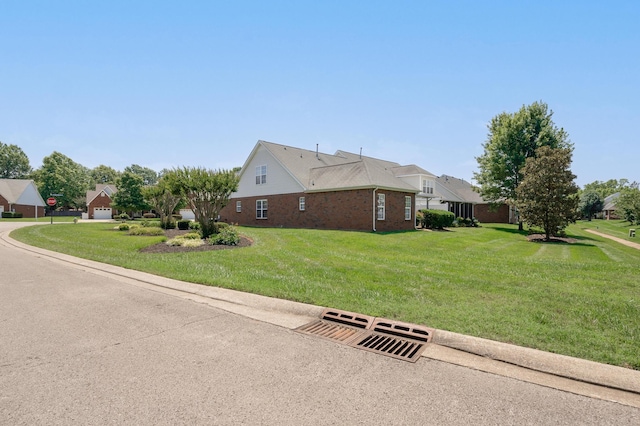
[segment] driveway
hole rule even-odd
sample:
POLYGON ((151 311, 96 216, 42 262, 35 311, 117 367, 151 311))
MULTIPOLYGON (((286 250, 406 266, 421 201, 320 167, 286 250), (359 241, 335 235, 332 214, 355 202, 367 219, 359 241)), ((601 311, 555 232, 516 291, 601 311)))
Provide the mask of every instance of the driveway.
MULTIPOLYGON (((291 331, 290 327, 273 324, 289 322, 287 314, 272 322, 256 320, 262 314, 242 315, 208 304, 196 296, 161 287, 147 285, 132 275, 95 270, 88 264, 74 264, 15 247, 0 241, 0 424, 22 424, 274 424, 592 424, 639 425, 640 409, 631 406, 583 396, 425 357, 412 364, 291 331)), ((8 228, 0 221, 0 234, 8 228)))

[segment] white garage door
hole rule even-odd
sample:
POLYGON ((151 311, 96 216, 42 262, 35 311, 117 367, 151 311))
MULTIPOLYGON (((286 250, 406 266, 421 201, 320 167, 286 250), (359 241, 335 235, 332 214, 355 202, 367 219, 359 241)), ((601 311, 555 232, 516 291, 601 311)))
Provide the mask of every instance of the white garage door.
POLYGON ((100 207, 102 208, 94 208, 94 213, 93 215, 94 219, 111 219, 112 217, 112 209, 110 208, 106 208, 100 207))

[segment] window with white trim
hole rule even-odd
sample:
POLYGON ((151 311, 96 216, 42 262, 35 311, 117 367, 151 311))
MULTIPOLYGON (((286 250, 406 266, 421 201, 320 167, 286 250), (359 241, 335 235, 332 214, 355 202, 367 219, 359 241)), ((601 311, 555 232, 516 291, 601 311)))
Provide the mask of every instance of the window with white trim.
POLYGON ((299 210, 301 211, 305 211, 306 206, 306 202, 305 197, 299 197, 299 210))
POLYGON ((236 201, 236 212, 239 213, 242 211, 241 201, 236 201))
POLYGON ((261 200, 256 200, 256 218, 259 219, 267 219, 267 201, 268 200, 265 199, 261 200))
POLYGON ((428 194, 433 194, 434 192, 434 181, 432 180, 427 179, 423 179, 422 192, 428 194))
POLYGON ((411 220, 412 218, 412 203, 411 196, 405 196, 405 220, 411 220))
POLYGON ((378 194, 377 201, 377 220, 385 220, 385 194, 378 194))
POLYGON ((260 165, 262 166, 258 166, 255 168, 256 172, 256 183, 257 185, 264 184, 266 183, 267 175, 267 166, 265 165, 260 165))

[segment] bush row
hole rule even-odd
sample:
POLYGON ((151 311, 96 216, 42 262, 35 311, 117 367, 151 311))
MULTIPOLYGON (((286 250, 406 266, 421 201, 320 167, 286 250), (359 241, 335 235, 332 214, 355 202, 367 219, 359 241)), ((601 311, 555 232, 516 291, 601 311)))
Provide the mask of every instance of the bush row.
POLYGON ((14 212, 8 211, 6 212, 2 212, 1 217, 4 218, 21 218, 23 217, 23 213, 19 212, 14 212))
POLYGON ((424 209, 418 212, 417 218, 422 228, 438 229, 442 229, 446 227, 451 227, 455 220, 455 215, 451 212, 442 210, 424 209))

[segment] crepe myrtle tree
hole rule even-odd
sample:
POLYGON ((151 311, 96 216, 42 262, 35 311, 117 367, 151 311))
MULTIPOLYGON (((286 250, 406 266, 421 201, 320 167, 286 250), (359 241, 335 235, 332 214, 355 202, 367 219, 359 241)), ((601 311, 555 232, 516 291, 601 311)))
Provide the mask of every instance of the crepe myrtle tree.
POLYGON ((213 170, 197 167, 183 167, 172 170, 176 178, 172 181, 173 192, 181 194, 184 198, 188 207, 192 209, 196 220, 200 225, 202 237, 207 238, 217 232, 216 219, 222 209, 228 202, 231 194, 237 190, 239 181, 237 174, 231 170, 213 170))
POLYGON ((156 185, 146 186, 142 188, 142 194, 145 201, 151 207, 160 215, 161 225, 162 229, 169 229, 173 220, 171 215, 179 205, 184 202, 179 190, 174 192, 171 190, 175 186, 175 182, 177 177, 175 172, 171 171, 166 171, 161 177, 156 185))

